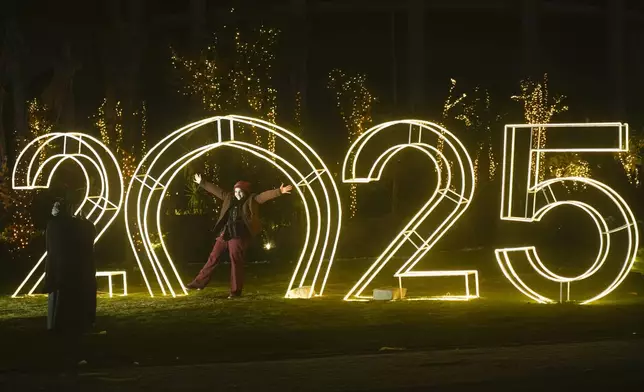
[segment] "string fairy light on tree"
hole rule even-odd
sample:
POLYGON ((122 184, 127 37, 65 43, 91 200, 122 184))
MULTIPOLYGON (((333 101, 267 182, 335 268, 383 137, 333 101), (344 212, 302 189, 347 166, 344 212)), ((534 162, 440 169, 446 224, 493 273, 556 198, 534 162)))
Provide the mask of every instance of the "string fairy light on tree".
POLYGON ((302 95, 301 91, 297 91, 295 97, 295 107, 294 116, 295 124, 299 127, 301 128, 302 124, 302 95))
POLYGON ((178 74, 181 82, 178 92, 185 96, 198 98, 204 110, 210 113, 217 113, 223 111, 222 88, 222 76, 217 63, 214 58, 217 54, 214 44, 202 51, 197 61, 178 55, 171 47, 171 61, 176 74, 178 74))
MULTIPOLYGON (((584 177, 589 178, 591 174, 590 166, 589 162, 581 158, 578 153, 564 153, 553 155, 547 159, 546 163, 548 174, 556 178, 567 177, 584 177)), ((579 188, 585 189, 585 184, 576 182, 573 182, 571 186, 564 183, 563 186, 569 190, 571 189, 575 190, 579 188)))
POLYGON ((135 116, 139 118, 140 128, 141 132, 140 145, 140 156, 143 157, 146 155, 147 149, 147 104, 144 100, 139 111, 135 112, 135 116))
MULTIPOLYGON (((278 29, 261 26, 255 29, 241 31, 236 26, 224 26, 222 30, 213 35, 210 45, 199 52, 197 56, 181 55, 171 47, 171 61, 180 94, 198 100, 200 108, 207 116, 225 114, 229 112, 241 113, 275 123, 277 119, 277 90, 273 85, 272 73, 275 60, 275 49, 280 33, 278 29)), ((251 126, 250 130, 257 145, 265 148, 275 153, 276 143, 275 135, 271 134, 263 141, 258 131, 251 126)), ((219 175, 219 166, 207 154, 202 173, 217 182, 219 175)), ((241 152, 241 164, 246 167, 251 164, 247 153, 241 152)), ((212 143, 212 139, 204 138, 201 143, 212 143)), ((248 129, 240 128, 238 132, 248 132, 248 129)), ((231 13, 237 12, 232 8, 231 13)))
MULTIPOLYGON (((464 93, 459 96, 455 95, 456 84, 457 84, 456 80, 452 78, 450 81, 450 86, 447 97, 444 101, 442 113, 441 125, 445 126, 451 117, 465 122, 467 119, 463 112, 459 114, 453 114, 457 109, 463 111, 464 101, 468 94, 464 93)), ((444 148, 444 139, 439 137, 437 141, 436 149, 440 152, 442 152, 444 148)), ((443 162, 438 160, 439 169, 442 169, 443 162)))
MULTIPOLYGON (((346 75, 342 70, 335 69, 329 73, 329 82, 328 87, 335 91, 336 103, 346 127, 348 131, 348 140, 349 144, 353 143, 359 136, 371 126, 372 122, 372 107, 376 100, 374 96, 367 87, 367 78, 365 74, 346 75)), ((350 217, 354 217, 357 212, 357 188, 356 184, 351 184, 350 189, 350 207, 349 211, 350 217)))
POLYGON ((492 181, 494 178, 498 164, 495 158, 492 137, 493 129, 500 120, 499 115, 492 112, 491 99, 488 91, 476 87, 470 95, 462 94, 463 112, 455 116, 455 119, 460 120, 464 123, 465 127, 473 137, 476 146, 474 164, 475 183, 478 183, 483 171, 487 180, 492 181))
POLYGON ((8 166, 6 158, 0 162, 0 206, 3 212, 8 212, 10 208, 14 205, 15 201, 15 195, 12 188, 10 187, 11 181, 11 171, 8 166))
MULTIPOLYGON (((452 77, 448 94, 443 104, 441 124, 448 129, 453 121, 459 122, 458 128, 464 128, 467 132, 469 144, 473 146, 470 151, 475 152, 473 163, 474 167, 475 183, 483 179, 490 181, 494 180, 498 166, 497 158, 494 152, 493 130, 497 128, 501 122, 501 115, 493 110, 489 92, 478 87, 474 88, 471 92, 456 94, 457 81, 452 77)), ((444 148, 444 139, 438 138, 437 149, 442 152, 444 148)), ((442 168, 442 161, 439 161, 439 168, 442 168)))
MULTIPOLYGON (((276 61, 273 49, 276 45, 279 32, 275 29, 260 27, 255 42, 242 41, 240 34, 236 34, 236 41, 237 59, 241 62, 245 62, 244 66, 239 66, 240 85, 245 93, 248 104, 255 115, 275 124, 277 113, 277 90, 272 87, 272 64, 276 61)), ((269 151, 275 152, 275 134, 270 134, 267 139, 266 146, 269 151)), ((261 143, 260 135, 253 129, 254 134, 258 144, 261 143)))
MULTIPOLYGON (((13 246, 10 249, 12 253, 17 254, 26 249, 33 238, 37 233, 33 221, 30 210, 32 204, 37 192, 28 192, 11 189, 12 194, 10 211, 11 217, 11 223, 7 226, 2 234, 3 239, 13 246)), ((21 151, 27 144, 31 140, 39 136, 52 132, 53 126, 48 118, 49 110, 46 105, 40 103, 38 99, 34 99, 27 102, 28 128, 28 134, 26 139, 16 137, 16 151, 21 151)), ((26 168, 19 168, 16 175, 24 178, 26 168)), ((39 157, 41 163, 46 159, 47 149, 45 148, 39 157)))
MULTIPOLYGON (((563 104, 565 97, 562 95, 556 95, 551 99, 548 87, 548 77, 545 73, 542 82, 536 82, 530 79, 523 80, 520 84, 520 94, 510 97, 514 100, 521 102, 523 106, 525 122, 531 124, 545 124, 550 123, 554 115, 562 113, 568 110, 568 106, 563 104)), ((533 134, 533 138, 532 143, 535 148, 545 148, 547 136, 544 128, 537 128, 537 132, 533 134)), ((540 181, 544 179, 546 166, 550 167, 554 172, 560 172, 552 165, 544 165, 540 167, 539 178, 540 181)), ((536 160, 532 160, 532 169, 535 170, 536 160)), ((581 168, 585 166, 581 164, 577 166, 581 168)), ((542 152, 541 159, 545 158, 542 152)))
MULTIPOLYGON (((113 151, 119 162, 122 172, 124 180, 127 184, 137 168, 138 159, 145 155, 147 118, 147 112, 146 103, 142 101, 141 108, 133 113, 133 117, 138 120, 136 126, 141 135, 139 147, 133 146, 125 146, 123 134, 124 132, 124 115, 120 100, 116 102, 114 111, 113 132, 111 132, 108 123, 107 116, 105 111, 107 99, 104 99, 93 117, 94 124, 99 131, 102 142, 106 145, 113 151)), ((133 129, 132 132, 137 132, 133 129)))
MULTIPOLYGON (((40 103, 38 99, 29 100, 27 105, 28 115, 28 127, 30 136, 32 139, 52 132, 53 128, 52 123, 48 120, 49 110, 47 106, 40 103)), ((47 157, 48 148, 44 148, 39 157, 41 164, 47 157)))
MULTIPOLYGON (((96 114, 92 117, 95 126, 98 130, 100 135, 101 141, 113 151, 119 163, 122 173, 124 182, 127 184, 135 173, 138 162, 146 153, 147 137, 147 105, 145 101, 141 102, 141 107, 133 113, 133 118, 136 119, 136 124, 131 124, 138 129, 126 130, 129 132, 140 132, 140 136, 138 146, 125 146, 123 134, 125 130, 124 121, 124 115, 120 100, 115 103, 113 124, 112 132, 109 127, 106 112, 107 99, 103 99, 97 110, 96 114)), ((143 249, 143 242, 136 230, 132 235, 133 240, 139 250, 143 249)))
MULTIPOLYGON (((277 89, 273 87, 272 73, 275 60, 274 50, 280 33, 278 29, 262 27, 243 34, 238 28, 233 31, 232 38, 234 50, 230 53, 226 53, 215 34, 214 42, 201 52, 196 59, 180 55, 172 48, 171 61, 179 82, 179 93, 185 96, 198 98, 203 109, 209 116, 230 111, 245 112, 249 115, 275 123, 277 115, 277 89), (232 64, 229 68, 219 67, 220 63, 232 64)), ((257 146, 265 146, 269 151, 275 152, 275 135, 270 135, 264 143, 256 129, 251 129, 257 146)))
POLYGON ((624 170, 630 184, 640 188, 641 184, 641 176, 642 154, 644 154, 644 138, 641 133, 632 133, 629 142, 629 151, 617 154, 615 158, 620 162, 624 170))

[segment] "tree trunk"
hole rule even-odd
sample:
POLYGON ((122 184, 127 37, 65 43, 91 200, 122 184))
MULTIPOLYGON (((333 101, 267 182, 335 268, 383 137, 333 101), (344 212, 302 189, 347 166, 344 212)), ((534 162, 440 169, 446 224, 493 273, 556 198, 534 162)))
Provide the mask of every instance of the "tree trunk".
POLYGON ((191 28, 191 55, 196 56, 202 50, 207 37, 206 23, 207 23, 206 15, 207 9, 205 0, 190 0, 191 28))
POLYGON ((425 109, 425 74, 426 70, 425 57, 425 44, 424 40, 425 28, 425 6, 423 0, 409 0, 408 13, 408 57, 408 69, 409 107, 412 115, 422 115, 425 109))
POLYGON ((6 36, 5 38, 6 64, 9 81, 12 87, 14 116, 13 117, 15 134, 18 144, 27 139, 28 133, 26 110, 26 97, 24 91, 23 68, 23 62, 24 42, 21 34, 18 29, 16 22, 12 20, 8 23, 6 36))
POLYGON ((391 73, 392 81, 391 79, 392 95, 392 107, 396 108, 398 104, 398 67, 396 45, 396 34, 395 30, 396 26, 395 21, 396 14, 393 11, 391 14, 390 26, 391 42, 390 52, 391 58, 391 73))
POLYGON ((4 126, 4 104, 5 92, 4 88, 0 85, 0 165, 6 161, 7 153, 6 142, 6 138, 4 126))
POLYGON ((308 50, 308 35, 309 29, 307 21, 307 0, 291 0, 291 6, 292 12, 290 25, 291 30, 288 38, 290 42, 290 76, 291 96, 292 102, 295 103, 299 94, 299 108, 294 104, 294 111, 299 109, 300 128, 307 129, 308 107, 307 101, 308 97, 308 76, 307 72, 308 50))
POLYGON ((127 56, 125 68, 125 79, 123 85, 122 100, 124 135, 123 145, 126 150, 133 154, 139 154, 141 143, 141 125, 138 117, 134 113, 140 111, 140 86, 142 55, 144 51, 145 33, 142 24, 142 17, 144 10, 144 2, 141 0, 132 0, 128 2, 128 14, 129 18, 125 30, 125 39, 121 46, 126 48, 127 56))
POLYGON ((542 75, 539 48, 539 31, 538 27, 539 17, 539 4, 540 0, 522 0, 522 14, 523 52, 524 73, 520 78, 531 77, 535 77, 542 75))
MULTIPOLYGON (((109 147, 113 149, 116 147, 116 132, 117 114, 116 109, 119 98, 120 82, 123 68, 121 62, 126 60, 120 55, 124 52, 121 49, 122 24, 120 2, 116 1, 109 1, 106 3, 110 26, 106 30, 104 38, 104 45, 103 62, 105 78, 105 102, 104 111, 106 131, 109 141, 109 147)), ((112 151, 117 154, 116 150, 112 151)))
POLYGON ((609 3, 609 19, 608 24, 610 40, 608 54, 608 58, 610 62, 610 78, 612 82, 612 92, 614 106, 612 114, 616 116, 617 119, 621 119, 624 114, 624 90, 625 70, 624 61, 625 63, 624 22, 625 4, 624 0, 611 0, 609 3))
POLYGON ((52 121, 54 125, 64 131, 74 129, 75 125, 75 100, 73 90, 73 81, 76 73, 81 66, 73 57, 71 51, 71 46, 67 41, 63 46, 60 57, 55 60, 53 77, 48 85, 42 93, 42 102, 47 106, 51 113, 52 121))

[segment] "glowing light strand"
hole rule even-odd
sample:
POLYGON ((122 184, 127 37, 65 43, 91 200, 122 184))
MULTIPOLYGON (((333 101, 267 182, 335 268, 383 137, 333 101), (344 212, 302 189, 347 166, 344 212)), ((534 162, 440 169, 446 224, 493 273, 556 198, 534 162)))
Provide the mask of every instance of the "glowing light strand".
MULTIPOLYGON (((12 174, 12 188, 20 190, 30 190, 49 187, 58 167, 67 160, 75 162, 81 170, 85 178, 87 185, 84 198, 75 213, 83 212, 84 216, 93 221, 97 229, 96 242, 113 222, 118 214, 123 202, 123 178, 116 158, 107 146, 94 137, 85 134, 84 133, 51 133, 37 137, 25 146, 16 160, 12 174), (41 163, 38 158, 44 150, 62 149, 62 152, 49 157, 41 163), (87 168, 94 169, 99 179, 98 185, 93 185, 88 172, 87 168), (46 169, 49 174, 44 176, 46 169)), ((40 258, 24 280, 11 297, 16 297, 30 280, 46 256, 46 252, 40 258)), ((44 277, 44 272, 28 293, 32 294, 44 277)))
POLYGON ((130 239, 133 231, 138 231, 143 239, 144 252, 137 252, 133 241, 131 244, 150 295, 154 295, 142 262, 147 259, 163 294, 177 295, 179 291, 187 293, 162 236, 160 242, 160 250, 153 249, 151 235, 161 233, 161 213, 165 190, 182 168, 217 147, 233 147, 271 163, 296 185, 296 190, 304 202, 307 225, 304 244, 287 290, 287 298, 295 285, 301 289, 308 281, 313 289, 309 293, 309 298, 316 291, 322 296, 336 251, 342 213, 337 187, 330 172, 319 156, 302 140, 292 133, 267 121, 241 116, 218 116, 193 123, 172 133, 151 148, 139 165, 126 195, 126 226, 130 239), (295 154, 293 163, 257 144, 253 137, 250 142, 244 141, 247 132, 238 132, 244 126, 255 127, 257 132, 273 133, 284 149, 284 153, 295 154), (201 129, 215 129, 207 124, 216 126, 217 142, 201 146, 187 153, 182 149, 178 153, 170 149, 187 141, 190 134, 201 129), (158 164, 169 160, 173 162, 168 167, 158 164), (171 275, 165 272, 168 266, 172 271, 171 275), (308 175, 313 172, 320 174, 312 177, 308 175), (317 268, 312 266, 317 259, 317 268), (314 209, 309 208, 312 201, 314 209), (298 275, 301 279, 296 283, 298 275))
MULTIPOLYGON (((171 61, 182 83, 179 92, 184 95, 198 97, 206 113, 219 113, 246 107, 253 115, 275 124, 277 117, 277 89, 273 87, 272 72, 275 59, 274 51, 280 33, 278 29, 262 26, 249 33, 242 34, 238 29, 234 30, 232 37, 234 50, 228 55, 219 50, 219 41, 216 36, 213 43, 200 53, 196 60, 180 56, 176 51, 172 50, 171 61), (219 66, 220 58, 233 64, 226 70, 219 66)), ((275 137, 271 134, 266 137, 265 146, 271 151, 275 151, 275 137)), ((255 144, 260 145, 264 142, 256 131, 252 129, 255 144)), ((245 165, 249 163, 243 154, 242 159, 245 165)))
POLYGON ((556 301, 538 292, 523 281, 513 266, 517 259, 527 262, 542 278, 559 284, 560 301, 570 300, 571 283, 592 278, 607 261, 609 256, 623 253, 624 259, 622 266, 614 279, 605 289, 590 297, 581 300, 581 304, 587 304, 605 297, 618 287, 626 277, 634 262, 639 243, 639 236, 636 220, 628 205, 620 195, 608 186, 596 180, 580 177, 569 177, 540 180, 542 153, 549 152, 619 152, 628 151, 628 124, 614 123, 570 123, 566 124, 537 124, 505 125, 501 210, 500 219, 521 222, 538 222, 551 210, 558 206, 567 205, 579 208, 590 215, 598 230, 600 246, 597 256, 591 266, 583 273, 574 277, 562 277, 550 271, 541 260, 534 246, 496 249, 495 253, 499 265, 506 278, 523 294, 540 303, 550 303, 556 301), (543 133, 550 129, 592 128, 611 128, 617 132, 619 141, 617 146, 597 148, 555 148, 535 147, 533 142, 536 133, 543 133), (600 207, 605 210, 607 205, 611 208, 603 213, 598 210, 598 206, 568 197, 566 192, 557 194, 555 185, 563 185, 576 182, 584 184, 587 188, 597 191, 611 202, 600 207), (626 235, 628 245, 622 252, 614 247, 612 238, 617 235, 626 235), (514 186, 516 174, 528 172, 527 185, 515 191, 514 186), (520 152, 529 154, 529 162, 517 162, 515 157, 520 152), (530 141, 519 143, 519 133, 530 132, 530 141), (604 215, 617 217, 609 223, 604 215), (518 208, 522 200, 525 200, 523 208, 518 208))
MULTIPOLYGON (((565 96, 557 95, 551 99, 548 87, 548 75, 544 74, 542 82, 536 82, 530 79, 524 80, 520 83, 520 87, 521 93, 510 98, 522 103, 524 111, 524 118, 527 124, 548 124, 556 114, 562 113, 568 111, 568 106, 564 105, 565 96)), ((543 148, 546 144, 546 132, 542 129, 537 129, 533 134, 533 145, 538 149, 543 148)), ((546 166, 540 167, 539 180, 544 178, 546 166)), ((544 160, 543 154, 539 159, 544 160)), ((534 166, 537 161, 533 161, 534 166)))
MULTIPOLYGON (((351 76, 347 76, 342 70, 336 69, 329 74, 329 88, 335 91, 336 99, 336 103, 346 127, 348 131, 348 138, 349 144, 353 143, 372 123, 372 107, 376 99, 366 86, 367 78, 365 74, 358 74, 351 76)), ((355 217, 358 208, 357 201, 357 188, 356 184, 350 184, 350 200, 349 217, 355 217)))
POLYGON ((641 187, 640 173, 642 165, 642 154, 644 154, 644 139, 641 132, 637 134, 631 135, 629 142, 629 151, 617 154, 616 158, 621 164, 630 183, 637 187, 641 187))
POLYGON ((363 291, 405 244, 410 244, 416 249, 397 271, 394 276, 398 278, 425 276, 464 276, 467 280, 469 275, 476 275, 476 289, 473 295, 466 284, 466 296, 447 296, 442 298, 457 300, 478 298, 478 273, 472 270, 462 271, 412 271, 417 263, 423 258, 464 212, 471 202, 474 191, 474 171, 471 159, 462 143, 450 132, 437 124, 418 120, 401 120, 380 124, 363 133, 351 146, 345 157, 343 164, 343 183, 365 183, 379 180, 388 161, 399 152, 407 148, 412 148, 421 151, 433 162, 438 174, 433 194, 345 296, 344 300, 366 300, 371 297, 362 295, 363 291), (451 207, 447 215, 438 226, 431 226, 425 222, 435 211, 439 204, 444 203, 451 207), (384 136, 390 146, 383 151, 369 147, 373 145, 382 146, 377 136, 384 136), (444 139, 445 152, 438 150, 436 139, 444 139), (364 155, 377 158, 360 158, 364 155), (452 170, 451 160, 457 170, 452 170), (422 236, 425 232, 429 232, 428 236, 422 236))
MULTIPOLYGON (((16 192, 12 190, 13 202, 10 209, 11 215, 11 223, 5 230, 3 236, 11 244, 10 251, 15 254, 26 249, 31 241, 37 234, 30 210, 35 194, 32 192, 16 192)), ((49 110, 46 105, 40 103, 38 99, 34 99, 27 102, 28 127, 29 138, 36 138, 51 132, 53 126, 48 119, 48 114, 49 110)), ((22 149, 27 141, 17 138, 17 148, 22 149)), ((41 163, 46 157, 47 151, 43 149, 38 158, 41 163)))

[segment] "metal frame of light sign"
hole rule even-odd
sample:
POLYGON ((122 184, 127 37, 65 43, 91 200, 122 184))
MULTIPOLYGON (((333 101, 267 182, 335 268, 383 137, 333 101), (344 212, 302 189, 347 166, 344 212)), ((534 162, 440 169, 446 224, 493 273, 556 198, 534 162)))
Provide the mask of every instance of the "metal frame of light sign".
POLYGON ((177 174, 189 163, 218 147, 232 147, 249 153, 273 165, 293 183, 296 191, 302 199, 306 216, 306 224, 304 244, 286 292, 288 298, 294 287, 312 287, 308 294, 309 299, 319 286, 318 295, 322 295, 331 269, 339 238, 342 213, 338 189, 330 171, 316 152, 307 143, 291 132, 270 122, 244 116, 230 115, 209 118, 185 126, 171 133, 154 146, 140 162, 128 188, 125 205, 126 227, 129 239, 150 296, 155 296, 147 274, 152 272, 163 295, 188 294, 162 236, 161 217, 166 191, 177 174), (257 145, 251 130, 276 137, 276 153, 257 145), (198 131, 210 132, 216 142, 186 149, 191 142, 190 136, 198 131), (138 232, 143 244, 143 252, 138 251, 133 238, 133 232, 138 232), (160 251, 154 248, 152 238, 155 234, 160 240, 160 251), (172 273, 166 273, 167 266, 171 269, 172 273), (150 266, 144 266, 145 259, 150 266), (324 277, 319 279, 323 270, 324 277))
POLYGON ((589 178, 577 177, 554 178, 540 181, 539 176, 542 153, 560 152, 628 152, 629 133, 628 124, 616 123, 582 123, 506 125, 504 135, 504 152, 500 218, 507 221, 528 222, 538 222, 551 210, 558 206, 565 205, 574 206, 589 214, 598 229, 600 246, 596 259, 585 272, 575 277, 566 277, 558 275, 548 269, 539 257, 536 248, 532 246, 499 249, 495 250, 496 257, 503 274, 521 293, 540 303, 551 303, 556 301, 541 294, 524 281, 514 267, 520 258, 522 263, 527 261, 540 277, 559 284, 559 301, 570 300, 570 283, 592 278, 604 266, 609 256, 623 253, 624 259, 622 267, 613 281, 601 292, 578 302, 587 304, 606 296, 618 287, 626 277, 634 262, 639 242, 639 235, 636 220, 630 208, 621 196, 611 188, 603 183, 589 178), (613 128, 617 133, 617 146, 597 148, 539 148, 534 146, 534 132, 543 132, 554 128, 558 129, 591 128, 613 128), (601 207, 579 200, 567 198, 567 193, 556 193, 557 185, 574 182, 584 184, 607 198, 610 203, 602 203, 601 207), (621 250, 611 245, 617 235, 625 235, 628 243, 627 250, 621 250), (515 178, 522 173, 527 173, 527 181, 524 189, 514 189, 515 178), (530 159, 525 162, 515 163, 517 153, 527 153, 530 159), (519 201, 524 201, 524 207, 515 214, 512 206, 519 201), (517 132, 530 132, 529 137, 523 137, 523 143, 517 140, 517 132), (612 216, 617 218, 609 222, 603 216, 612 216))
MULTIPOLYGON (((84 197, 75 213, 82 212, 87 205, 89 210, 84 216, 93 222, 97 230, 96 243, 118 215, 124 199, 124 182, 118 162, 109 148, 96 138, 82 133, 72 132, 68 133, 51 133, 37 137, 29 143, 19 154, 12 171, 12 189, 22 190, 45 189, 49 187, 58 167, 67 160, 75 162, 80 168, 86 180, 86 189, 84 197), (48 157, 41 163, 41 157, 52 148, 62 148, 62 153, 58 153, 48 157), (92 184, 88 170, 94 169, 99 180, 98 184, 92 184)), ((46 252, 40 258, 11 297, 17 297, 24 287, 32 278, 45 259, 46 252)), ((44 271, 27 294, 31 296, 45 276, 44 271)))
POLYGON ((383 123, 364 132, 351 146, 345 157, 342 170, 343 183, 366 183, 380 180, 385 167, 391 158, 404 149, 409 148, 421 151, 432 161, 437 172, 436 185, 430 198, 412 218, 353 287, 345 296, 344 300, 367 300, 372 297, 361 295, 366 288, 394 256, 402 250, 403 245, 410 244, 416 249, 397 271, 394 276, 399 279, 402 297, 402 278, 416 277, 463 276, 466 280, 466 294, 461 296, 425 297, 416 299, 468 300, 479 297, 478 274, 477 270, 449 271, 412 271, 417 264, 449 229, 470 205, 474 193, 475 181, 472 161, 464 146, 457 137, 446 129, 434 123, 418 120, 401 120, 383 123), (453 205, 449 213, 439 225, 432 226, 426 220, 442 202, 453 205), (476 287, 474 294, 470 293, 468 282, 469 275, 474 275, 476 287), (442 151, 435 147, 440 140, 444 146, 442 151))

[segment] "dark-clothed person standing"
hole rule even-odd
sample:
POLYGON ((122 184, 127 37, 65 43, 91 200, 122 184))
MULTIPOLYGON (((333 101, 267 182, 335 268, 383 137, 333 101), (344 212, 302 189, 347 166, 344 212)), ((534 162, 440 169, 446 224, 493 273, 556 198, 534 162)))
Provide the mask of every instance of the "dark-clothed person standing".
POLYGON ((64 200, 58 200, 51 209, 53 217, 47 225, 46 234, 46 246, 47 250, 45 284, 44 291, 49 295, 48 306, 48 329, 59 333, 77 335, 87 330, 94 323, 96 302, 96 286, 93 247, 95 235, 94 225, 90 222, 81 218, 72 217, 70 205, 64 200))

